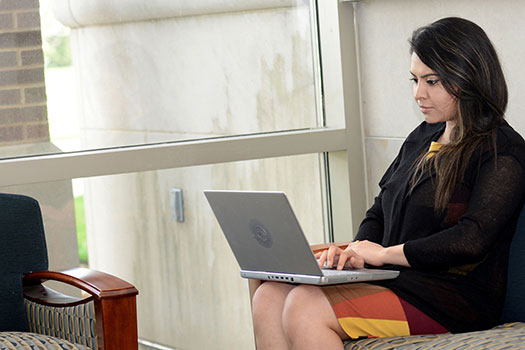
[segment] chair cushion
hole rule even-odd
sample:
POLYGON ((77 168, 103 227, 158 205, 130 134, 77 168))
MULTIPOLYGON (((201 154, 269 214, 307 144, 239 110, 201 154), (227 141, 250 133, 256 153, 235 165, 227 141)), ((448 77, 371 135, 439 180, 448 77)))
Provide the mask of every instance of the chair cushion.
POLYGON ((406 346, 422 344, 430 341, 438 339, 441 335, 416 335, 412 336, 403 336, 378 338, 374 338, 352 341, 346 344, 345 350, 379 350, 402 349, 406 346))
POLYGON ((18 332, 0 332, 0 350, 10 350, 14 349, 21 350, 25 349, 30 350, 92 350, 89 348, 82 345, 72 343, 62 339, 47 336, 34 333, 18 332))
POLYGON ((432 350, 445 349, 449 350, 470 349, 525 349, 525 323, 509 323, 489 330, 456 334, 425 335, 421 336, 393 337, 369 339, 361 340, 350 343, 344 348, 348 350, 385 350, 389 349, 404 350, 432 350))
POLYGON ((0 198, 0 317, 0 331, 29 331, 23 304, 21 279, 22 275, 31 271, 48 270, 48 259, 42 218, 38 202, 32 198, 26 196, 1 193, 0 198))

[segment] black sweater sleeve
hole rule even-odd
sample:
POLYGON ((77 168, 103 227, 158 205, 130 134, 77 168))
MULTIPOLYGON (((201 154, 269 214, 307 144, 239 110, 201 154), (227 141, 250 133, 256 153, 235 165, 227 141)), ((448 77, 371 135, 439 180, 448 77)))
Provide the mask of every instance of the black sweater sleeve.
POLYGON ((406 141, 402 146, 397 156, 390 165, 381 179, 379 183, 381 190, 378 196, 375 197, 373 205, 368 210, 364 219, 360 225, 358 232, 355 238, 357 240, 368 240, 379 244, 383 241, 384 227, 384 220, 382 202, 383 188, 385 183, 387 182, 398 167, 401 161, 403 152, 406 147, 406 141))
POLYGON ((372 207, 367 211, 365 219, 362 222, 360 226, 357 234, 355 238, 357 240, 367 240, 381 244, 384 230, 384 221, 382 209, 381 205, 381 201, 382 193, 380 193, 375 199, 372 207))
POLYGON ((422 269, 444 268, 480 262, 498 238, 498 234, 518 208, 525 191, 524 170, 521 164, 513 156, 498 156, 495 161, 488 161, 482 164, 473 185, 470 198, 466 212, 455 225, 424 238, 407 241, 404 247, 404 252, 408 261, 413 268, 422 269))

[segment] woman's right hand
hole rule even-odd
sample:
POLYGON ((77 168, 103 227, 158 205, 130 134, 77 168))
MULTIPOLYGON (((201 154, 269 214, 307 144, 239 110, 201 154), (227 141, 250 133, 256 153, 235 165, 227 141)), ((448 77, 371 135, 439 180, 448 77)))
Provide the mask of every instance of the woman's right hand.
POLYGON ((335 245, 330 246, 329 248, 323 251, 316 253, 315 256, 318 260, 320 267, 324 267, 325 264, 330 267, 336 266, 337 270, 341 270, 346 267, 347 268, 364 268, 365 260, 351 248, 359 242, 353 242, 344 250, 335 245))

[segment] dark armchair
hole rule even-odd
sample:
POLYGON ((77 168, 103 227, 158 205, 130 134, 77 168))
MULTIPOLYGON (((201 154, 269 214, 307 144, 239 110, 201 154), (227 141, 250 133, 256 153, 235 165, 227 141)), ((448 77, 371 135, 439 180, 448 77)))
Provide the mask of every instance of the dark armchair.
POLYGON ((138 292, 132 285, 112 275, 84 268, 77 268, 60 272, 48 271, 48 261, 44 230, 39 204, 35 199, 26 196, 10 194, 0 194, 0 349, 27 348, 50 349, 92 349, 117 350, 138 349, 137 333, 136 296, 138 292), (80 298, 63 295, 43 285, 48 279, 68 284, 78 288, 84 292, 85 297, 80 298))

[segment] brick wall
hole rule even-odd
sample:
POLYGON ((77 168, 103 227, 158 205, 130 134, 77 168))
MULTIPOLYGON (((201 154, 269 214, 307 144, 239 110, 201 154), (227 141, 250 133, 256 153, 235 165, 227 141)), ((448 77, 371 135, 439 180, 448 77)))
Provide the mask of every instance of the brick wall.
POLYGON ((44 65, 38 0, 0 0, 0 146, 24 143, 40 142, 49 140, 44 74, 44 65))

